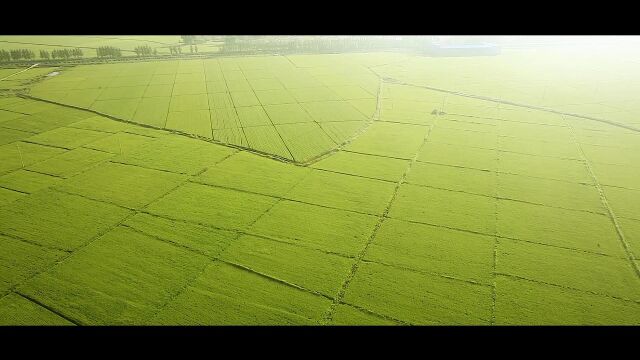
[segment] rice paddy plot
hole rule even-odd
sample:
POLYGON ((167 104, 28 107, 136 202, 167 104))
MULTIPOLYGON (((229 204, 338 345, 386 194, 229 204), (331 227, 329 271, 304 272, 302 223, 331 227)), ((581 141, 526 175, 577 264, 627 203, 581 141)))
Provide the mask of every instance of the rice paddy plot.
MULTIPOLYGON (((288 61, 280 63, 281 69, 270 73, 269 64, 280 57, 262 56, 255 59, 262 66, 244 70, 239 64, 245 59, 233 58, 225 60, 188 60, 168 63, 151 61, 128 65, 122 64, 106 65, 82 65, 39 83, 33 87, 33 93, 46 99, 89 109, 125 120, 161 128, 172 129, 199 136, 212 136, 218 141, 252 148, 277 155, 282 155, 282 148, 267 145, 255 139, 249 142, 246 136, 230 135, 236 131, 215 131, 230 126, 213 110, 232 109, 244 127, 259 125, 280 125, 306 122, 363 121, 371 116, 376 106, 376 100, 366 84, 373 82, 369 74, 363 77, 340 71, 325 76, 333 77, 331 88, 324 86, 305 70, 295 70, 288 61), (202 119, 205 110, 211 110, 211 124, 215 134, 208 135, 202 119), (266 116, 242 111, 246 108, 263 108, 266 116), (338 95, 332 88, 343 94, 338 95), (249 78, 244 71, 249 71, 249 78)), ((360 126, 337 127, 328 125, 324 128, 303 129, 295 130, 297 136, 288 135, 287 145, 294 150, 293 160, 301 162, 325 152, 339 143, 347 141, 360 126), (308 149, 307 142, 319 144, 308 149), (327 141, 325 132, 332 133, 327 141)), ((286 125, 281 132, 290 133, 286 125)))
POLYGON ((583 291, 636 301, 640 298, 640 285, 632 267, 627 259, 599 255, 542 245, 504 239, 499 239, 496 256, 500 259, 497 263, 496 272, 569 288, 579 289, 583 291))
POLYGON ((399 181, 410 162, 404 160, 366 155, 357 153, 339 152, 310 165, 314 168, 335 172, 394 182, 399 181))
POLYGON ((389 217, 450 228, 465 230, 491 235, 495 234, 495 199, 490 197, 458 192, 449 190, 421 187, 407 184, 401 186, 389 212, 389 217))
POLYGON ((132 120, 140 124, 152 126, 158 128, 163 128, 168 121, 168 117, 170 102, 171 101, 169 97, 153 97, 149 98, 143 98, 138 105, 138 106, 132 120))
POLYGON ((158 311, 207 265, 208 260, 204 257, 125 228, 117 228, 80 250, 61 264, 37 276, 19 287, 20 291, 67 314, 81 324, 92 325, 112 325, 146 321, 158 311))
POLYGON ((88 168, 103 162, 114 157, 116 155, 106 152, 81 147, 70 151, 64 151, 59 155, 47 159, 26 167, 26 170, 38 172, 57 177, 68 178, 82 172, 88 168))
POLYGON ((491 312, 491 290, 489 286, 478 285, 442 277, 403 270, 394 267, 372 263, 362 263, 346 292, 344 299, 345 303, 367 308, 381 314, 410 324, 423 325, 452 324, 483 325, 490 324, 491 312))
POLYGON ((213 135, 213 139, 221 143, 232 143, 241 146, 245 148, 249 147, 248 141, 246 137, 244 129, 240 128, 224 128, 222 129, 212 130, 213 135))
POLYGON ((62 179, 57 177, 20 169, 7 174, 0 177, 0 186, 4 188, 24 193, 32 193, 58 184, 62 179))
POLYGON ((37 144, 18 142, 13 143, 0 146, 0 174, 4 174, 16 170, 25 168, 51 158, 57 155, 65 153, 64 149, 49 147, 37 144))
POLYGON ((63 250, 73 250, 87 243, 131 214, 129 210, 123 209, 117 206, 84 198, 80 196, 67 194, 51 190, 38 192, 17 201, 10 207, 0 208, 0 232, 38 244, 45 246, 63 250))
POLYGON ((497 134, 490 133, 456 129, 441 127, 436 127, 430 132, 428 140, 431 142, 444 143, 446 144, 463 146, 474 147, 486 149, 496 149, 497 139, 498 139, 497 134))
POLYGON ((56 110, 49 110, 30 115, 23 115, 10 120, 4 121, 1 125, 5 128, 27 132, 37 134, 41 133, 74 123, 79 120, 91 117, 91 114, 85 112, 80 114, 69 111, 66 109, 58 109, 56 110))
POLYGON ((346 101, 357 109, 368 118, 372 118, 376 112, 377 104, 377 99, 352 99, 346 101))
POLYGON ((485 133, 490 134, 496 134, 498 131, 495 122, 490 119, 470 119, 465 117, 459 116, 448 116, 443 118, 439 118, 437 123, 439 128, 477 132, 485 133))
POLYGON ((621 231, 626 241, 629 245, 631 254, 637 265, 640 255, 640 221, 623 218, 617 219, 621 225, 622 229, 621 231))
POLYGON ((578 147, 571 141, 563 142, 551 142, 535 140, 527 140, 511 137, 501 136, 498 140, 498 146, 501 151, 541 156, 545 156, 568 159, 574 159, 579 160, 581 157, 578 147))
POLYGON ((127 130, 132 127, 131 125, 113 120, 108 118, 97 115, 93 115, 95 116, 90 116, 85 119, 72 123, 66 126, 70 127, 89 130, 100 131, 110 133, 115 133, 127 130))
POLYGON ((461 192, 480 195, 492 196, 496 195, 497 181, 496 173, 468 168, 428 163, 416 162, 412 167, 406 178, 406 183, 442 189, 448 189, 461 192))
POLYGON ((369 127, 366 132, 357 138, 344 148, 345 150, 375 155, 394 157, 405 159, 411 159, 420 148, 427 133, 427 128, 421 126, 389 123, 377 122, 369 127))
POLYGON ((67 192, 74 193, 89 198, 130 208, 141 208, 155 200, 176 187, 185 180, 184 176, 172 173, 115 163, 106 163, 100 165, 74 177, 56 188, 67 192))
POLYGON ((586 144, 582 144, 580 147, 584 153, 586 158, 590 161, 597 163, 628 166, 638 166, 640 163, 640 156, 636 153, 629 151, 625 151, 619 148, 615 147, 595 146, 586 144))
POLYGON ((200 182, 212 185, 259 193, 270 196, 283 197, 299 182, 311 171, 303 167, 299 167, 288 164, 276 162, 270 159, 243 152, 239 152, 221 162, 215 166, 210 168, 198 176, 194 181, 200 182))
POLYGON ((399 322, 386 318, 377 314, 373 314, 370 312, 365 311, 349 305, 340 304, 336 308, 333 314, 330 324, 336 326, 346 326, 357 323, 357 324, 377 326, 388 326, 399 325, 399 322))
POLYGON ((164 324, 197 325, 206 324, 239 325, 309 325, 318 324, 324 311, 331 303, 329 299, 271 280, 249 271, 220 262, 215 262, 206 268, 203 273, 172 302, 147 322, 151 324, 164 324))
POLYGON ((496 325, 600 325, 607 324, 628 325, 637 323, 639 314, 637 303, 570 289, 502 276, 498 276, 496 280, 496 325))
POLYGON ((633 166, 613 165, 598 163, 591 163, 591 167, 596 178, 602 185, 617 186, 617 187, 635 190, 640 190, 640 185, 637 180, 640 176, 640 166, 633 166))
POLYGON ((36 143, 47 146, 67 149, 71 150, 99 139, 108 136, 108 134, 94 131, 75 128, 60 127, 56 129, 41 133, 30 138, 28 142, 36 143))
POLYGON ((0 296, 4 296, 16 285, 27 279, 43 269, 54 264, 55 261, 64 257, 65 253, 59 250, 49 249, 6 236, 0 235, 0 242, 5 250, 0 256, 0 265, 1 263, 4 271, 0 275, 0 296))
POLYGON ((190 111, 170 112, 169 113, 166 120, 166 128, 180 131, 202 137, 211 138, 213 137, 211 127, 210 114, 208 110, 188 110, 190 111))
POLYGON ((603 186, 603 191, 609 205, 614 211, 617 216, 636 220, 640 220, 640 191, 634 190, 629 190, 615 187, 603 186))
POLYGON ((246 138, 247 142, 251 148, 259 151, 289 159, 293 159, 293 156, 279 133, 274 126, 257 126, 255 127, 242 128, 242 132, 246 138))
POLYGON ((333 149, 336 145, 334 141, 329 137, 317 123, 310 122, 306 123, 299 123, 285 124, 274 126, 290 152, 294 160, 298 162, 303 163, 333 149))
POLYGON ((332 141, 342 147, 353 139, 362 131, 367 127, 367 123, 363 121, 339 121, 335 122, 324 122, 319 124, 320 128, 330 137, 332 141))
POLYGON ((134 86, 116 87, 108 88, 102 91, 100 95, 96 100, 111 100, 122 99, 141 98, 145 92, 147 86, 143 85, 144 86, 134 86))
POLYGON ((255 90, 255 94, 262 105, 290 104, 296 103, 297 101, 291 94, 288 90, 284 89, 272 89, 268 90, 255 90))
POLYGON ((149 212, 174 219, 189 221, 199 224, 208 225, 225 229, 239 229, 249 225, 274 204, 278 200, 271 197, 211 186, 191 183, 187 183, 166 195, 158 201, 153 203, 147 208, 149 212), (210 204, 213 206, 200 206, 203 204, 210 204))
POLYGON ((64 326, 75 325, 67 320, 45 308, 36 304, 30 300, 21 295, 12 293, 0 299, 0 321, 3 325, 14 326, 64 326))
POLYGON ((427 273, 442 275, 487 284, 492 284, 494 238, 490 236, 479 235, 435 226, 413 223, 392 219, 386 219, 382 225, 364 257, 365 261, 376 262, 427 273))
POLYGON ((119 155, 112 160, 115 161, 160 170, 191 175, 195 174, 233 154, 235 150, 201 141, 191 139, 176 135, 163 135, 153 140, 141 145, 131 152, 119 155), (176 159, 183 159, 177 162, 176 159))
POLYGON ((190 95, 201 94, 207 94, 207 89, 206 84, 202 78, 202 77, 197 74, 193 74, 197 76, 192 81, 184 82, 179 82, 179 77, 177 77, 175 82, 172 88, 171 95, 174 96, 190 95))
MULTIPOLYGON (((244 126, 251 126, 251 120, 246 124, 242 121, 247 121, 248 119, 256 121, 256 119, 264 120, 266 116, 264 112, 261 108, 251 107, 237 109, 231 108, 218 108, 210 109, 210 126, 214 133, 217 131, 230 129, 237 130, 241 130, 240 128, 244 126), (262 110, 262 112, 257 111, 257 109, 262 110)), ((232 144, 240 145, 237 142, 232 144)))
POLYGON ((513 137, 529 140, 534 140, 550 142, 566 143, 571 142, 572 137, 570 128, 565 126, 559 126, 543 125, 514 122, 508 122, 504 121, 499 123, 500 133, 502 136, 513 137))
POLYGON ((308 114, 302 106, 298 104, 279 104, 275 105, 265 105, 264 108, 274 125, 297 123, 313 122, 313 120, 308 114))
POLYGON ((140 101, 139 97, 134 99, 105 100, 94 101, 89 108, 94 111, 116 117, 121 119, 128 120, 132 118, 135 113, 137 108, 140 101))
POLYGON ((0 109, 0 124, 1 124, 6 121, 14 119, 20 117, 24 116, 25 114, 8 111, 0 109))
POLYGON ((346 101, 328 101, 326 102, 310 102, 302 104, 302 106, 313 119, 318 122, 335 121, 340 121, 359 120, 363 121, 367 119, 367 117, 346 101))
POLYGON ((214 128, 229 127, 248 127, 263 126, 267 126, 271 125, 270 119, 262 106, 251 106, 249 107, 243 107, 236 109, 239 122, 239 124, 233 124, 237 126, 226 126, 226 121, 219 125, 215 125, 214 128))
POLYGON ((519 175, 503 174, 499 174, 497 178, 498 186, 498 194, 500 197, 554 207, 576 210, 580 210, 605 214, 606 210, 603 205, 598 190, 595 186, 588 184, 571 183, 562 181, 531 177, 519 175))
POLYGON ((213 229, 213 228, 165 218, 156 216, 146 213, 138 213, 122 223, 125 226, 154 238, 186 248, 209 257, 216 257, 237 237, 237 233, 233 231, 213 229))
POLYGON ((426 142, 418 154, 417 161, 421 162, 445 165, 455 167, 472 169, 484 171, 496 171, 498 168, 498 154, 496 150, 485 149, 431 142, 426 142))
POLYGON ((351 269, 352 259, 337 255, 313 249, 301 247, 293 244, 269 240, 253 236, 241 236, 230 245, 221 256, 222 260, 245 266, 253 271, 275 278, 330 297, 336 294, 340 288, 344 279, 351 269))
POLYGON ((566 248, 587 251, 619 257, 623 257, 624 253, 613 224, 607 215, 575 211, 504 200, 498 200, 498 206, 497 235, 505 237, 566 248))
POLYGON ((284 200, 277 203, 271 210, 256 221, 256 223, 248 230, 253 233, 278 239, 304 247, 347 256, 355 256, 362 249, 369 238, 377 220, 374 216, 362 214, 292 201, 284 200))
POLYGON ((390 200, 396 185, 388 182, 347 175, 330 173, 315 170, 294 187, 287 195, 289 199, 307 202, 309 203, 370 214, 380 215, 390 200), (315 190, 319 188, 325 189, 320 194, 315 190))
POLYGON ((2 133, 0 135, 0 146, 6 144, 25 139, 30 137, 35 134, 18 130, 6 129, 2 129, 2 133))
POLYGON ((83 146, 86 148, 107 152, 120 155, 129 153, 138 147, 152 140, 150 137, 124 132, 112 134, 83 146))
POLYGON ((593 180, 584 161, 580 160, 561 159, 519 154, 513 153, 501 153, 499 156, 499 162, 500 170, 504 172, 520 175, 533 176, 548 179, 568 181, 570 182, 592 184, 593 180))

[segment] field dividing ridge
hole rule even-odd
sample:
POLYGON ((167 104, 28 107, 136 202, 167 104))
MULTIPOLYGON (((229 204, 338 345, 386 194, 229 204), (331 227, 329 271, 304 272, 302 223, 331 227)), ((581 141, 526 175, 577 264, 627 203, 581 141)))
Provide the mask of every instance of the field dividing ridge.
POLYGON ((158 127, 146 124, 138 123, 94 110, 66 104, 25 94, 19 94, 20 97, 66 107, 85 111, 108 118, 112 120, 149 129, 157 130, 177 135, 223 146, 234 149, 237 149, 245 151, 267 158, 277 161, 287 163, 291 163, 296 164, 293 160, 273 154, 260 151, 255 149, 228 143, 218 141, 213 139, 205 138, 189 133, 177 130, 158 127))
MULTIPOLYGON (((189 181, 188 177, 141 208, 135 209, 97 199, 93 199, 83 195, 69 193, 56 189, 50 190, 57 192, 88 199, 89 201, 104 202, 122 208, 128 213, 117 222, 109 227, 98 232, 91 238, 82 244, 71 250, 66 251, 66 254, 50 266, 35 272, 30 276, 22 281, 13 285, 9 290, 14 292, 19 291, 18 287, 36 277, 56 267, 61 266, 64 262, 83 249, 92 244, 108 233, 117 228, 122 226, 128 219, 140 213, 144 213, 147 207, 160 200, 189 181)), ((91 170, 102 163, 98 163, 88 167, 84 171, 74 175, 79 177, 83 173, 91 170)), ((75 324, 86 325, 78 319, 67 319, 75 324)), ((57 314, 60 312, 54 309, 49 309, 57 314)), ((32 302, 37 301, 29 298, 32 302)), ((25 295, 21 293, 19 294, 24 297, 25 295)), ((227 155, 231 156, 232 154, 227 155)))
MULTIPOLYGON (((500 171, 500 151, 496 151, 496 172, 494 173, 495 183, 495 190, 494 215, 495 227, 492 266, 492 290, 491 294, 492 298, 491 311, 491 319, 490 324, 494 325, 496 321, 496 281, 496 267, 498 259, 498 249, 499 237, 497 225, 498 224, 499 208, 498 204, 499 202, 500 176, 499 169, 500 171)), ((499 149, 499 137, 496 137, 496 149, 499 149)))
POLYGON ((380 119, 380 115, 382 100, 383 87, 384 81, 380 76, 379 78, 379 85, 377 94, 376 99, 376 109, 373 115, 358 132, 355 133, 343 143, 338 145, 337 147, 326 152, 318 155, 310 159, 302 164, 306 166, 312 165, 329 156, 339 151, 347 151, 343 149, 358 138, 358 137, 366 132, 372 124, 380 119))
MULTIPOLYGON (((214 262, 216 261, 223 262, 236 268, 253 273, 273 281, 279 282, 291 287, 318 295, 323 295, 288 282, 262 273, 254 270, 247 266, 220 258, 228 248, 241 237, 247 234, 245 230, 249 228, 278 204, 281 199, 277 199, 267 209, 250 222, 239 229, 228 229, 237 233, 229 242, 215 257, 205 255, 214 262)), ((155 313, 147 321, 151 321, 168 306, 179 296, 195 281, 204 273, 210 264, 206 264, 199 273, 192 277, 189 281, 185 282, 184 286, 169 299, 163 306, 159 307, 155 313)), ((183 184, 204 173, 210 168, 221 163, 235 154, 231 154, 214 164, 201 170, 201 171, 186 180, 183 184)), ((177 244, 155 237, 156 239, 167 242, 175 246, 179 246, 177 244)), ((186 247, 189 251, 194 251, 192 248, 186 247)), ((153 216, 158 216, 152 213, 148 213, 153 216)), ((304 177, 298 180, 301 181, 304 177)))
POLYGON ((566 125, 571 129, 572 139, 580 151, 580 152, 597 189, 603 205, 607 210, 607 214, 615 228, 621 245, 632 268, 637 276, 638 280, 640 280, 640 266, 635 260, 628 243, 626 240, 623 232, 615 214, 608 202, 601 184, 596 176, 590 163, 585 154, 581 144, 575 134, 575 130, 571 124, 566 125))
MULTIPOLYGON (((257 99, 260 104, 260 106, 268 119, 271 125, 275 132, 287 151, 292 161, 295 161, 295 158, 289 146, 282 136, 282 135, 276 126, 273 120, 269 114, 264 108, 264 105, 256 95, 255 88, 251 87, 252 92, 257 99)), ((241 128, 245 135, 245 139, 249 142, 245 132, 244 125, 241 128)), ((223 71, 223 78, 228 89, 228 84, 223 71)), ((241 71, 245 80, 246 80, 245 74, 241 71)), ((234 107, 237 115, 237 110, 234 105, 234 107)), ((233 97, 231 97, 231 101, 233 102, 233 97)))
POLYGON ((413 158, 406 168, 400 180, 396 184, 392 195, 385 207, 365 245, 358 254, 347 277, 345 278, 339 291, 336 295, 330 307, 325 314, 323 318, 323 323, 326 324, 331 321, 337 306, 341 303, 350 284, 358 270, 359 265, 362 261, 370 245, 374 240, 378 231, 387 217, 387 215, 397 195, 400 186, 404 183, 407 176, 411 169, 412 165, 416 162, 422 148, 426 142, 433 128, 428 127, 421 146, 416 152, 413 158))
POLYGON ((81 326, 82 324, 73 319, 74 318, 69 317, 53 308, 41 302, 29 295, 21 293, 19 290, 14 290, 6 295, 13 293, 27 300, 28 301, 33 303, 53 313, 71 323, 77 326, 81 326))
POLYGON ((537 106, 514 102, 504 99, 499 99, 449 90, 439 88, 430 86, 407 83, 388 78, 388 80, 393 83, 436 91, 469 98, 473 98, 496 103, 515 106, 524 108, 528 108, 541 111, 558 114, 559 115, 576 117, 599 122, 637 132, 640 132, 640 129, 632 126, 601 118, 585 115, 573 113, 565 112, 546 107, 537 106))

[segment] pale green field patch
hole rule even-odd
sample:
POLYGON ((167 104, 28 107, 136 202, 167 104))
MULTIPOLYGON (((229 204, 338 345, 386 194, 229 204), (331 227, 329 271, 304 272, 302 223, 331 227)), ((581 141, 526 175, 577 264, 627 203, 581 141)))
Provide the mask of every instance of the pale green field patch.
POLYGON ((369 238, 377 221, 376 217, 357 213, 283 200, 279 202, 268 212, 261 217, 248 231, 276 238, 329 252, 337 253, 351 256, 355 256, 362 249, 369 238))
POLYGON ((35 193, 22 199, 9 208, 0 208, 0 231, 10 235, 26 239, 36 243, 61 249, 72 250, 84 245, 98 235, 115 225, 132 212, 112 205, 86 199, 79 196, 65 194, 52 190, 47 190, 35 193))

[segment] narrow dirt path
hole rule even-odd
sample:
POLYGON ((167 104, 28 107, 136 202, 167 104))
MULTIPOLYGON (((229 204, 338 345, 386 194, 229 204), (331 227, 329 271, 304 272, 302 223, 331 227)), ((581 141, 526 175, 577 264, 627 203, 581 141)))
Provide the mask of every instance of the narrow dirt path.
POLYGON ((565 112, 549 108, 528 104, 513 102, 508 100, 477 95, 439 88, 423 85, 418 85, 404 82, 391 78, 387 77, 383 79, 387 82, 401 85, 417 87, 439 92, 447 93, 458 96, 478 99, 481 100, 493 102, 519 107, 553 113, 565 116, 570 116, 604 123, 636 132, 640 132, 640 129, 632 126, 605 119, 574 113, 565 112))
POLYGON ((9 78, 13 76, 21 73, 26 71, 30 69, 38 66, 39 64, 37 63, 27 68, 12 74, 5 77, 1 79, 0 80, 1 81, 2 81, 9 78))

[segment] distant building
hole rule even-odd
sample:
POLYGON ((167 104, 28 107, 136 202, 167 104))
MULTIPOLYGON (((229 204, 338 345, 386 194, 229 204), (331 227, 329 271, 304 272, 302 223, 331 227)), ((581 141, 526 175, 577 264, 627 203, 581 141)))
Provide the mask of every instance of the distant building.
POLYGON ((472 56, 493 56, 501 54, 500 47, 494 44, 476 44, 474 45, 433 45, 427 50, 427 54, 436 57, 456 57, 463 56, 461 57, 472 56))
POLYGON ((500 45, 485 41, 488 39, 481 37, 433 37, 431 42, 426 46, 426 54, 431 56, 440 57, 455 57, 478 56, 492 56, 499 55, 501 51, 500 45))

